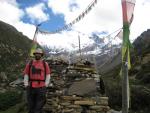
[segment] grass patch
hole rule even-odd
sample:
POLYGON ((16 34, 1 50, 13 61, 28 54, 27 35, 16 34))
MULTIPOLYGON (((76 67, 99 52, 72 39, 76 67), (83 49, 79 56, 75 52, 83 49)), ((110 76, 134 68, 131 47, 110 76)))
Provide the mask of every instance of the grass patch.
POLYGON ((0 111, 0 113, 26 113, 28 112, 21 108, 25 108, 25 103, 18 103, 20 104, 16 104, 16 105, 11 107, 8 109, 4 111, 0 111), (22 111, 21 112, 21 110, 22 110, 22 111))

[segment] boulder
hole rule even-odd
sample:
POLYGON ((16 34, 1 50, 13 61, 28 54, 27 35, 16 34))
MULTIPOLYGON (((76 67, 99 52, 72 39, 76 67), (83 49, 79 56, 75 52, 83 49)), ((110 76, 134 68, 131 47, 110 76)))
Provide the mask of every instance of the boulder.
POLYGON ((8 77, 7 79, 7 76, 5 72, 0 72, 0 80, 3 82, 7 81, 8 77))
POLYGON ((97 90, 96 89, 96 81, 93 79, 87 79, 79 81, 73 83, 68 90, 68 95, 77 95, 81 96, 90 95, 94 95, 95 94, 97 90))

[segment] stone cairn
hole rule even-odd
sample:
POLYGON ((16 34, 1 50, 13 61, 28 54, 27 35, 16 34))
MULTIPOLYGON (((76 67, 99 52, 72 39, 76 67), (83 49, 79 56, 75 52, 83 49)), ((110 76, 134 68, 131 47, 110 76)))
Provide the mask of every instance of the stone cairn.
POLYGON ((89 63, 88 65, 87 65, 83 63, 73 64, 70 66, 66 65, 68 64, 62 61, 56 61, 49 60, 50 67, 52 68, 51 83, 47 93, 47 101, 43 109, 44 111, 44 113, 107 113, 110 109, 108 105, 108 97, 107 97, 100 93, 100 89, 98 89, 97 82, 94 75, 96 75, 95 72, 94 68, 90 67, 89 63), (95 87, 96 85, 96 88, 92 88, 95 87))

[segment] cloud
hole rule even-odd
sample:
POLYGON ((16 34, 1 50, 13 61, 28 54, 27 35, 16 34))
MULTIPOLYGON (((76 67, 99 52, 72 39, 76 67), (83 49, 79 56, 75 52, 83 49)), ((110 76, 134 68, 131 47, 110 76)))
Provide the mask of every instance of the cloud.
POLYGON ((47 45, 52 47, 55 46, 59 48, 64 48, 70 50, 74 50, 78 48, 78 36, 80 36, 81 43, 81 47, 83 47, 85 45, 93 43, 93 41, 86 35, 81 34, 74 31, 71 31, 67 32, 65 31, 60 34, 49 35, 45 35, 39 34, 37 38, 37 41, 41 44, 47 44, 47 45), (74 48, 70 45, 76 45, 76 48, 74 48))
POLYGON ((77 12, 81 9, 77 7, 79 7, 76 1, 77 0, 63 0, 65 1, 59 0, 55 0, 51 1, 53 0, 48 0, 48 4, 49 8, 51 8, 53 12, 53 13, 57 15, 57 14, 61 14, 64 15, 65 22, 68 23, 72 20, 76 18, 78 16, 79 12, 77 12))
POLYGON ((0 10, 0 20, 1 20, 12 25, 17 22, 21 20, 19 19, 24 16, 24 13, 22 9, 21 11, 18 7, 17 1, 16 3, 15 0, 1 0, 0 3, 0 7, 1 5, 0 10))
POLYGON ((36 29, 34 25, 22 22, 22 21, 15 23, 15 27, 16 27, 18 31, 22 32, 23 34, 27 36, 31 39, 33 39, 34 34, 35 30, 36 29))
POLYGON ((17 4, 16 0, 1 0, 1 2, 3 2, 11 4, 15 6, 18 6, 18 2, 17 4))
POLYGON ((49 19, 49 15, 44 12, 46 9, 45 4, 43 3, 39 3, 41 4, 36 4, 35 6, 26 8, 25 10, 31 20, 32 23, 38 22, 39 23, 46 21, 49 19))
POLYGON ((150 7, 150 2, 147 2, 150 0, 138 0, 140 1, 136 1, 136 3, 134 11, 134 17, 133 21, 131 25, 130 38, 132 41, 137 38, 140 34, 148 29, 150 29, 150 24, 149 19, 150 21, 150 17, 149 13, 150 9, 149 5, 150 7))
POLYGON ((18 31, 23 33, 23 34, 27 36, 31 39, 33 38, 34 30, 35 32, 35 27, 33 25, 26 23, 22 22, 21 19, 25 14, 23 10, 21 9, 19 9, 19 4, 15 1, 17 0, 0 0, 0 20, 2 20, 2 21, 7 23, 15 27, 18 31))

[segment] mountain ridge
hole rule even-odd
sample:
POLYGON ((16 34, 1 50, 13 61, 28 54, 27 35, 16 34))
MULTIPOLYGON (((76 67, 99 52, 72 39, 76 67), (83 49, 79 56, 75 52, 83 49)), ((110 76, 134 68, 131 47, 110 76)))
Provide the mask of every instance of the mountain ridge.
POLYGON ((5 73, 5 75, 9 76, 16 72, 17 73, 21 72, 22 68, 28 57, 32 42, 29 38, 25 36, 20 32, 17 31, 17 29, 10 25, 4 22, 0 21, 0 52, 1 50, 0 57, 0 63, 1 61, 0 69, 0 73, 5 73))

